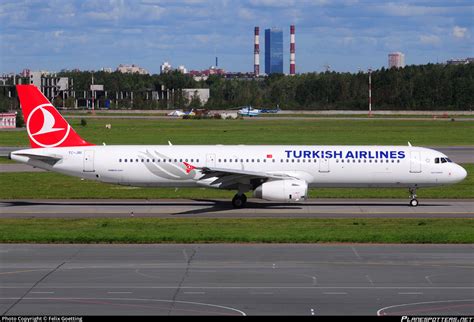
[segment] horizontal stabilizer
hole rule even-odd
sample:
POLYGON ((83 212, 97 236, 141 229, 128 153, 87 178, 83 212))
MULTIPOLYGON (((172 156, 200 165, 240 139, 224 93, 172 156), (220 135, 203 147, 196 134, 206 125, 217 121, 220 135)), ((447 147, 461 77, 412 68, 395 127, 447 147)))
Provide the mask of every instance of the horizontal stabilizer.
POLYGON ((56 156, 44 155, 40 154, 26 153, 21 152, 17 153, 13 152, 12 153, 17 156, 22 156, 27 157, 31 159, 40 161, 53 165, 62 159, 62 157, 56 156))

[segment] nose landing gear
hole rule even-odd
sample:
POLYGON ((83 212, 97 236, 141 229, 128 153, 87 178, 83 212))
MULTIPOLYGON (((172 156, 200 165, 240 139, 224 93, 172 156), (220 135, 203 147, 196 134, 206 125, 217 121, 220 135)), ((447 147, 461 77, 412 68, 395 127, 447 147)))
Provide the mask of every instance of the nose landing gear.
POLYGON ((417 199, 416 198, 416 187, 414 188, 409 188, 410 196, 410 205, 411 207, 415 207, 418 206, 419 203, 417 199))

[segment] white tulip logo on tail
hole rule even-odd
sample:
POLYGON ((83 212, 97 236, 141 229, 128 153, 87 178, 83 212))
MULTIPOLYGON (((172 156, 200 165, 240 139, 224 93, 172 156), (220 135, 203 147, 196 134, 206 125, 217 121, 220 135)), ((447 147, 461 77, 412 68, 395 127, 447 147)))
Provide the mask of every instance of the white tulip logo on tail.
POLYGON ((70 130, 70 126, 60 115, 51 104, 41 104, 34 108, 30 114, 27 123, 27 129, 30 139, 40 146, 45 148, 58 146, 65 141, 69 134, 70 130), (59 117, 55 117, 55 115, 59 115, 59 117))

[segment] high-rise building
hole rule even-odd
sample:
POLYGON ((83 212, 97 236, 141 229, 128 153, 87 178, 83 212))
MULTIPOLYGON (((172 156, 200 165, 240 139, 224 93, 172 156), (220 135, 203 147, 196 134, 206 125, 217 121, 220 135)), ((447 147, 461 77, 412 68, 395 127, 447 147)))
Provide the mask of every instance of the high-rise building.
POLYGON ((279 73, 283 73, 283 33, 281 29, 273 28, 265 30, 265 74, 279 73))
POLYGON ((403 53, 399 52, 393 52, 388 54, 388 67, 391 68, 395 67, 396 68, 401 68, 405 67, 405 56, 403 53))

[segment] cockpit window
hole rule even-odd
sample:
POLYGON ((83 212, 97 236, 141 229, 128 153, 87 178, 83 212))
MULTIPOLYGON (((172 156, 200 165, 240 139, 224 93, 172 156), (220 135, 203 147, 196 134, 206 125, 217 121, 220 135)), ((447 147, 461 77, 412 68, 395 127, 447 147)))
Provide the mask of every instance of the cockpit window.
POLYGON ((435 158, 435 164, 443 163, 452 162, 449 158, 435 158))

